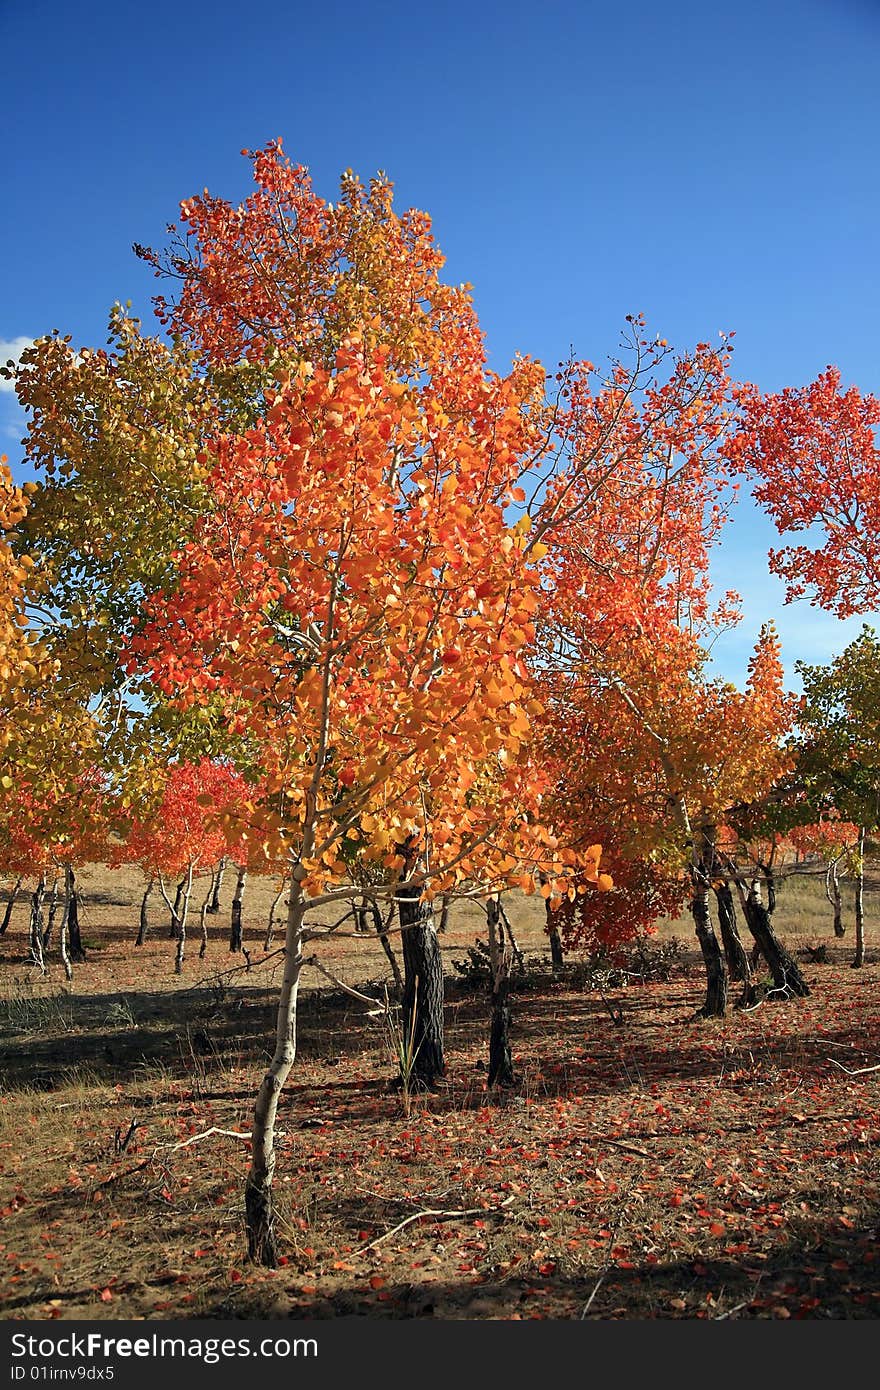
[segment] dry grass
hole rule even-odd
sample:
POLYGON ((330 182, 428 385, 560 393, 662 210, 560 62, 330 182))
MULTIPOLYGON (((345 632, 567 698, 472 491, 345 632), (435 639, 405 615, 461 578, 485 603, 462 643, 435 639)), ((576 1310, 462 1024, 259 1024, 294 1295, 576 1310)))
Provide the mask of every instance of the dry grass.
MULTIPOLYGON (((215 925, 207 964, 190 952, 182 981, 173 976, 173 948, 158 917, 149 945, 135 952, 138 882, 96 869, 82 876, 88 958, 67 990, 56 962, 43 982, 25 962, 25 906, 0 944, 0 1192, 3 1318, 112 1318, 374 1316, 629 1318, 873 1317, 877 1315, 880 1278, 875 1260, 880 1172, 880 1072, 849 1073, 880 1063, 880 965, 849 970, 850 942, 833 943, 828 909, 816 880, 790 879, 781 891, 776 924, 794 949, 826 941, 830 964, 806 967, 813 996, 707 1024, 692 1019, 703 989, 694 957, 669 980, 600 993, 548 975, 513 1003, 517 1087, 497 1096, 485 1088, 486 999, 451 981, 447 1008, 448 1078, 438 1093, 414 1101, 410 1115, 388 1083, 394 1069, 385 1027, 349 999, 318 988, 302 999, 300 1054, 282 1105, 277 1182, 287 1262, 272 1274, 244 1263, 241 1198, 248 1144, 207 1129, 248 1132, 254 1091, 272 1039, 273 965, 227 978, 226 915, 215 925)), ((376 941, 334 942, 321 959, 350 982, 382 982, 386 964, 376 941)), ((543 903, 522 897, 514 905, 514 924, 526 953, 543 954, 543 903)), ((485 920, 472 903, 456 910, 443 950, 448 963, 462 956, 485 920)), ((256 968, 272 887, 254 887, 246 917, 246 942, 256 968)), ((667 923, 661 934, 691 938, 687 923, 667 923)))

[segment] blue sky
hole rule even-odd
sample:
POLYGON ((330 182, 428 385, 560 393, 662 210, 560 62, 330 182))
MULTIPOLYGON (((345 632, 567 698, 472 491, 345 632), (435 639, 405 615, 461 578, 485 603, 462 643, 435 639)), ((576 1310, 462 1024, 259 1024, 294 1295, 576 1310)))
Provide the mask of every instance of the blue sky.
MULTIPOLYGON (((109 305, 128 298, 147 320, 154 282, 129 249, 134 240, 159 246, 181 199, 204 187, 233 199, 247 195, 250 169, 238 152, 280 135, 291 158, 309 165, 319 191, 332 200, 340 171, 350 166, 365 178, 381 167, 395 180, 398 202, 430 211, 451 280, 471 282, 495 366, 524 350, 552 365, 570 349, 599 363, 615 350, 626 313, 644 312, 650 328, 681 347, 735 329, 734 372, 769 389, 806 382, 831 362, 865 390, 880 392, 876 333, 880 293, 877 259, 880 218, 880 0, 745 0, 717 9, 697 0, 632 0, 625 6, 563 0, 416 4, 385 0, 244 6, 223 0, 198 8, 160 0, 149 4, 0 0, 0 61, 6 118, 0 227, 0 339, 4 345, 58 328, 82 345, 103 343, 109 305)), ((744 594, 746 622, 714 652, 721 673, 739 681, 760 621, 775 617, 789 673, 796 658, 824 662, 858 631, 802 604, 783 609, 781 586, 766 575, 765 554, 773 530, 743 502, 714 569, 719 584, 744 594)), ((23 421, 11 393, 0 392, 0 446, 17 465, 23 421)))

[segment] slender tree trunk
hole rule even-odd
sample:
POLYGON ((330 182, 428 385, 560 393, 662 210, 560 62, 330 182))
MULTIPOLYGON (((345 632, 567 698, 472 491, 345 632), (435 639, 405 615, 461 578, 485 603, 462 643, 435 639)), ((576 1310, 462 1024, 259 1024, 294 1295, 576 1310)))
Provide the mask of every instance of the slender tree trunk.
POLYGON ((715 889, 722 942, 730 980, 739 982, 744 986, 736 1007, 743 1008, 755 1003, 755 991, 752 985, 749 960, 738 931, 733 895, 729 883, 723 882, 715 889))
POLYGON ((155 879, 151 877, 146 886, 142 899, 140 910, 139 929, 135 944, 137 948, 143 946, 147 937, 149 927, 148 918, 148 902, 154 888, 155 879))
POLYGON ((232 903, 229 947, 229 951, 233 953, 242 951, 243 945, 242 918, 242 904, 247 878, 247 868, 239 866, 235 891, 232 903))
POLYGON ((181 974, 185 948, 187 917, 193 879, 194 866, 191 862, 186 875, 184 892, 181 904, 175 961, 175 974, 181 974))
POLYGON ((695 883, 691 904, 691 911, 706 970, 707 984, 705 1004, 696 1012, 700 1018, 723 1017, 726 1011, 728 986, 727 973, 721 949, 711 921, 709 906, 709 889, 708 880, 701 871, 695 883))
POLYGON ((771 972, 775 991, 787 996, 807 997, 811 993, 797 963, 775 935, 768 910, 761 900, 759 883, 755 882, 745 898, 745 912, 747 925, 755 941, 757 950, 766 961, 771 972))
POLYGON ((39 877, 31 898, 30 933, 30 949, 33 962, 45 975, 45 965, 43 955, 42 943, 44 927, 42 909, 45 892, 45 874, 41 873, 39 877))
POLYGON ((48 901, 48 915, 42 943, 44 955, 48 951, 57 915, 58 905, 58 875, 56 874, 53 879, 48 901))
POLYGON ((833 909, 833 930, 836 938, 843 938, 845 931, 842 916, 842 898, 839 875, 839 858, 830 862, 827 868, 825 884, 826 896, 833 909))
POLYGON ((8 930, 11 919, 13 907, 17 898, 22 882, 22 877, 19 876, 9 893, 2 921, 0 924, 0 937, 8 930))
POLYGON ((68 891, 67 876, 69 870, 69 891, 70 897, 68 913, 68 925, 70 958, 74 963, 84 963, 87 958, 81 935, 79 911, 80 903, 80 897, 76 884, 75 872, 72 866, 68 865, 65 870, 66 880, 66 892, 68 891))
POLYGON ((59 935, 59 948, 60 956, 67 980, 72 981, 73 973, 69 950, 68 939, 71 905, 75 897, 75 880, 72 868, 68 863, 64 865, 64 900, 59 935))
POLYGON ((499 901, 499 913, 503 929, 506 933, 511 952, 519 970, 524 971, 525 963, 523 954, 519 946, 510 921, 503 904, 499 901))
POLYGON ((505 938, 499 902, 495 899, 490 899, 487 905, 488 939, 491 971, 491 1015, 488 1078, 489 1086, 515 1084, 515 1078, 509 1037, 510 1019, 509 997, 511 953, 509 944, 505 938))
POLYGON ((404 989, 404 983, 398 962, 388 937, 388 933, 393 917, 396 905, 392 902, 387 920, 383 923, 380 911, 377 903, 373 900, 370 905, 374 928, 380 940, 390 966, 398 994, 402 997, 404 989))
POLYGON ((223 856, 219 862, 216 874, 213 881, 209 905, 206 910, 208 915, 218 915, 220 908, 220 895, 222 884, 228 861, 226 856, 223 856))
POLYGON ((450 907, 450 898, 448 894, 443 894, 441 898, 441 904, 440 919, 437 928, 438 934, 443 934, 447 931, 450 907))
MULTIPOLYGON (((167 903, 170 909, 169 939, 176 940, 180 930, 180 915, 182 899, 186 882, 186 875, 176 885, 174 904, 167 903)), ((168 901, 166 896, 166 904, 168 901)))
POLYGON ((287 883, 287 878, 285 874, 282 878, 279 889, 271 905, 266 934, 264 941, 264 953, 269 951, 273 937, 275 917, 276 911, 280 903, 286 889, 287 883))
POLYGON ((550 944, 551 962, 554 969, 562 968, 564 964, 564 958, 561 937, 553 914, 547 898, 545 907, 547 931, 550 944))
POLYGON ((444 979, 441 953, 430 906, 421 901, 421 886, 408 881, 397 887, 395 893, 402 932, 402 948, 404 965, 403 1016, 402 1020, 404 1037, 413 1039, 415 1054, 410 1080, 411 1087, 426 1089, 433 1087, 445 1071, 443 1036, 444 979))
POLYGON ((865 827, 860 827, 859 832, 857 869, 855 895, 855 954, 851 963, 853 968, 859 968, 864 965, 865 957, 864 910, 864 861, 865 827))
POLYGON ((273 1058, 261 1084, 255 1108, 251 1146, 251 1165, 245 1188, 245 1212, 249 1257, 256 1262, 274 1268, 279 1263, 272 1186, 275 1164, 274 1131, 280 1093, 294 1062, 296 1051, 297 998, 302 959, 302 943, 306 901, 302 889, 303 872, 298 865, 294 870, 289 896, 283 977, 276 1021, 276 1044, 273 1058))
POLYGON ((216 874, 212 874, 209 884, 208 890, 200 908, 200 940, 199 959, 204 959, 207 953, 208 941, 207 918, 216 882, 216 874))

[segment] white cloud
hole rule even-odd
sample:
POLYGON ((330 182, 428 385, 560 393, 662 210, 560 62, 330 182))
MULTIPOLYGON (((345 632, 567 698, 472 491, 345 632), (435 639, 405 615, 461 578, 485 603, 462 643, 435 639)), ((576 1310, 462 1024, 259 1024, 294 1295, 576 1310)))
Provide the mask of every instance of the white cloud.
MULTIPOLYGON (((0 366, 5 366, 8 360, 13 359, 17 363, 23 351, 33 343, 34 339, 24 336, 20 336, 12 339, 0 339, 0 366)), ((13 393, 15 383, 0 376, 0 392, 13 393)))

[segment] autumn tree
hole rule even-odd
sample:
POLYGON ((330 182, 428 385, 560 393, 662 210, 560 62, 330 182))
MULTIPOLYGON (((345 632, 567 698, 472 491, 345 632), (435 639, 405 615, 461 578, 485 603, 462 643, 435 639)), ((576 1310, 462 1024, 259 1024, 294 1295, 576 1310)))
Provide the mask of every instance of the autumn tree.
POLYGON ((857 827, 853 857, 856 874, 855 947, 853 967, 864 965, 865 952, 863 895, 865 839, 880 823, 880 644, 872 627, 864 625, 859 636, 826 666, 797 663, 805 694, 798 716, 798 776, 815 804, 821 804, 827 813, 857 827))

